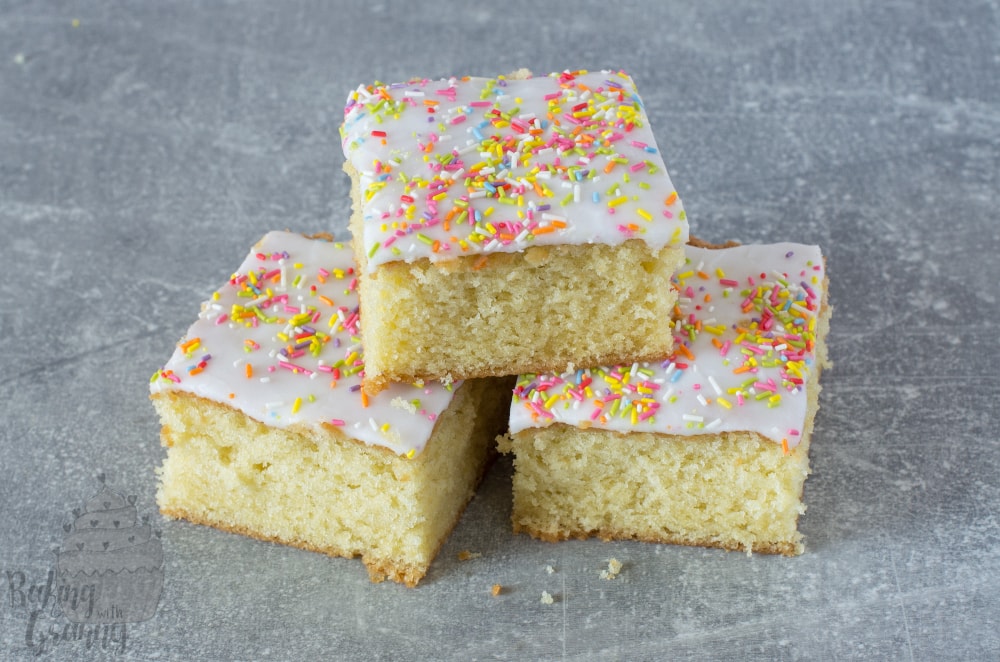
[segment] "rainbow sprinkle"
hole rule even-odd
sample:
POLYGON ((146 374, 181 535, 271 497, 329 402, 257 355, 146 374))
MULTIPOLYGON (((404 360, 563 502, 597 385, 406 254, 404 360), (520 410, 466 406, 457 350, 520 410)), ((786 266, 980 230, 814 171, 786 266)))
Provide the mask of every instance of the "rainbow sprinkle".
POLYGON ((682 203, 674 190, 632 80, 625 73, 576 71, 526 79, 454 78, 442 81, 415 79, 403 84, 361 86, 348 97, 341 134, 345 154, 359 174, 364 213, 364 245, 370 268, 383 262, 421 258, 446 259, 468 253, 514 252, 535 244, 604 242, 613 244, 637 237, 657 247, 684 244, 688 229, 682 203))
POLYGON ((184 391, 231 405, 267 425, 282 427, 293 425, 336 428, 363 442, 387 447, 402 456, 418 455, 432 432, 437 416, 450 404, 451 388, 437 383, 417 386, 395 385, 369 399, 360 388, 364 370, 356 276, 349 246, 283 232, 271 232, 263 238, 224 286, 214 293, 166 365, 151 377, 151 392, 184 391), (398 408, 393 401, 420 402, 420 407, 398 408))
POLYGON ((688 247, 686 264, 673 279, 680 296, 672 323, 676 350, 661 363, 590 368, 561 374, 520 375, 513 396, 511 431, 557 422, 622 431, 636 430, 686 435, 711 432, 752 430, 792 448, 800 441, 806 413, 806 385, 816 372, 816 336, 824 283, 823 259, 818 248, 791 243, 712 250, 688 247))

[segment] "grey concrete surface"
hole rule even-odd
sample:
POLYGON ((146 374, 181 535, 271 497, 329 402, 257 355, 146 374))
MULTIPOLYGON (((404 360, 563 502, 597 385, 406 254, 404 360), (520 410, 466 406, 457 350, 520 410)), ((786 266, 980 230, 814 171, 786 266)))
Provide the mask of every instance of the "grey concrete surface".
POLYGON ((1000 276, 1000 5, 995 1, 696 2, 452 3, 26 1, 0 0, 0 516, 0 659, 276 659, 439 660, 886 659, 1000 659, 1000 451, 997 287, 1000 276), (155 506, 155 470, 164 456, 146 384, 197 312, 198 303, 230 273, 254 241, 270 229, 345 232, 349 190, 337 133, 347 92, 360 83, 457 74, 494 75, 524 66, 543 72, 572 68, 623 68, 635 78, 695 233, 709 240, 788 240, 821 245, 828 256, 835 316, 830 341, 835 369, 825 373, 801 527, 808 552, 793 559, 634 543, 589 541, 548 544, 510 533, 510 463, 497 463, 419 589, 370 584, 360 562, 335 559, 160 518, 155 506), (44 585, 73 510, 97 491, 99 473, 162 533, 164 583, 154 617, 120 629, 74 628, 45 599, 44 585), (612 555, 625 564, 617 580, 598 577, 612 555), (467 549, 483 556, 462 562, 456 552, 467 549))

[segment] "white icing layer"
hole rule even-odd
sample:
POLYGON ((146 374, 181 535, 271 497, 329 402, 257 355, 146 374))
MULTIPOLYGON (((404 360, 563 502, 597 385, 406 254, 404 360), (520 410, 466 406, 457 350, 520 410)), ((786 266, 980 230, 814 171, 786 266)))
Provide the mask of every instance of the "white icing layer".
POLYGON ((341 132, 344 153, 360 176, 365 251, 370 271, 386 261, 444 260, 467 254, 520 251, 534 244, 620 243, 638 237, 655 248, 685 244, 689 229, 683 207, 673 187, 632 79, 618 72, 565 73, 522 80, 473 78, 411 81, 405 84, 362 86, 350 95, 341 132))
POLYGON ((590 369, 556 375, 521 375, 514 393, 510 421, 511 432, 558 423, 626 432, 637 431, 682 435, 751 430, 791 448, 799 444, 807 413, 806 383, 816 375, 815 333, 824 288, 824 264, 819 247, 785 243, 712 250, 686 246, 686 263, 673 279, 679 292, 678 313, 674 322, 675 354, 661 363, 590 369))
POLYGON ((252 250, 233 277, 204 304, 198 319, 190 328, 165 366, 152 377, 150 392, 183 391, 233 407, 272 427, 333 425, 355 440, 388 448, 397 454, 413 456, 421 452, 432 432, 438 415, 451 403, 452 391, 439 383, 428 383, 422 387, 394 384, 376 396, 365 397, 360 389, 364 365, 360 337, 356 283, 350 246, 283 232, 270 232, 252 250))

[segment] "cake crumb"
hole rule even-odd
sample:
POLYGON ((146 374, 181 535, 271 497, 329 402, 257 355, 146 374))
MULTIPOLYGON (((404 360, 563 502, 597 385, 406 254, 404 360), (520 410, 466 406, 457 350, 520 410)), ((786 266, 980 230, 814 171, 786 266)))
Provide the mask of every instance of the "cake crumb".
POLYGON ((494 597, 500 595, 503 589, 502 585, 500 584, 494 584, 492 587, 491 592, 494 597))
POLYGON ((465 561, 481 557, 482 555, 481 553, 469 551, 470 550, 463 550, 458 552, 457 557, 459 561, 465 561))
POLYGON ((543 591, 541 597, 541 603, 543 604, 550 605, 554 603, 554 600, 551 594, 550 595, 547 591, 543 591))
POLYGON ((547 565, 545 569, 547 574, 552 574, 556 571, 554 569, 551 565, 547 565))
POLYGON ((402 409, 411 414, 417 414, 417 408, 414 403, 398 396, 390 402, 392 407, 402 409))
POLYGON ((609 559, 607 569, 601 571, 600 575, 602 579, 609 580, 615 579, 619 574, 622 568, 622 564, 615 558, 609 559))

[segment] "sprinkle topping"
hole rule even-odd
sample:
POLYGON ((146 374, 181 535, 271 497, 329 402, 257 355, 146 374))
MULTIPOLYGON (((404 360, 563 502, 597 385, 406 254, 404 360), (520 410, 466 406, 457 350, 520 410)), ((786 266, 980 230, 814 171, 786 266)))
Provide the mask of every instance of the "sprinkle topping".
POLYGON ((672 319, 676 352, 659 364, 641 364, 583 369, 558 375, 521 375, 515 388, 511 413, 511 432, 558 423, 620 431, 642 431, 684 435, 730 431, 754 431, 792 449, 800 442, 807 409, 806 385, 816 371, 816 327, 822 299, 824 279, 824 263, 818 247, 784 243, 711 250, 686 246, 686 262, 673 279, 680 296, 672 319))
POLYGON ((636 237, 655 247, 678 246, 687 241, 688 229, 684 208, 672 184, 632 80, 625 73, 577 71, 527 79, 485 78, 417 79, 402 84, 361 86, 349 95, 341 135, 344 153, 360 175, 365 250, 370 270, 385 262, 423 258, 445 260, 468 254, 521 251, 535 244, 621 243, 636 237))
POLYGON ((421 452, 434 427, 437 416, 451 403, 452 389, 436 383, 414 386, 395 384, 370 399, 361 390, 364 360, 360 337, 357 280, 349 245, 308 238, 293 233, 271 232, 257 244, 231 279, 213 294, 168 361, 151 379, 150 392, 183 391, 232 406, 268 425, 276 427, 300 426, 313 427, 333 426, 363 443, 383 446, 401 455, 412 457, 421 452))

